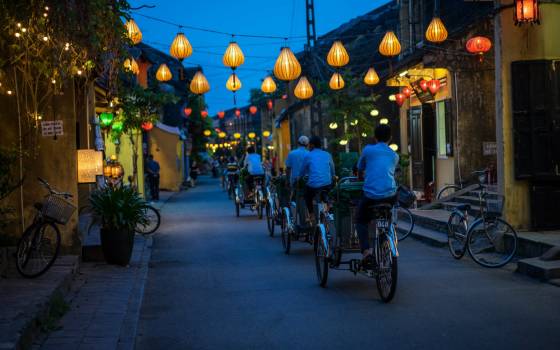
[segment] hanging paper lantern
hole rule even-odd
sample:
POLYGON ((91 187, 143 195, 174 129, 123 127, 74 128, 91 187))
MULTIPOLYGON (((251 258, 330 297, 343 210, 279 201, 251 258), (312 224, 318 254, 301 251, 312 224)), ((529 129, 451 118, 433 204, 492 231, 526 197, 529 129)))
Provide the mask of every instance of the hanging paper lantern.
POLYGON ((404 94, 406 98, 409 98, 410 97, 412 93, 412 89, 410 87, 406 86, 401 90, 402 94, 404 94))
POLYGON ((483 61, 483 54, 487 52, 491 49, 492 45, 490 39, 482 36, 477 36, 468 40, 466 44, 466 48, 469 53, 475 54, 479 56, 479 61, 483 61))
POLYGON ((520 25, 524 23, 531 23, 531 24, 535 23, 540 24, 539 15, 538 0, 515 0, 514 21, 515 25, 520 25))
POLYGON ((104 112, 100 114, 99 118, 101 127, 104 128, 106 128, 110 126, 114 118, 114 117, 113 113, 105 112, 104 112))
POLYGON ((254 139, 256 136, 257 135, 253 132, 249 132, 247 136, 251 139, 254 139))
POLYGON ((249 111, 251 115, 255 115, 257 112, 257 107, 255 106, 250 106, 249 109, 249 111))
POLYGON ((269 137, 271 135, 270 131, 264 130, 266 131, 263 131, 262 135, 265 137, 269 137))
POLYGON ((261 91, 267 94, 270 94, 276 91, 277 87, 276 84, 272 78, 273 77, 267 76, 263 81, 261 85, 261 91))
POLYGON ((303 100, 308 99, 312 97, 314 92, 312 87, 310 83, 306 77, 302 76, 299 80, 295 88, 294 89, 294 95, 299 99, 303 100))
POLYGON ((118 133, 122 132, 124 125, 122 121, 117 121, 113 122, 111 129, 115 132, 118 133))
POLYGON ((375 117, 379 115, 379 110, 375 109, 373 109, 370 111, 370 115, 373 117, 375 117))
POLYGON ((332 76, 329 82, 329 87, 333 90, 339 90, 345 87, 345 83, 341 74, 337 72, 335 72, 332 76))
POLYGON ((204 133, 204 136, 208 137, 212 134, 211 130, 204 130, 203 135, 204 133))
POLYGON ((396 101, 396 98, 394 94, 392 94, 388 96, 389 101, 396 101))
POLYGON ((218 133, 218 136, 221 138, 225 138, 227 136, 226 132, 221 131, 221 132, 218 133))
POLYGON ((333 130, 337 129, 338 128, 338 124, 335 122, 333 122, 329 124, 329 128, 333 130))
POLYGON ((202 110, 200 113, 202 118, 204 119, 205 118, 208 116, 208 111, 206 110, 202 110))
POLYGON ((244 55, 239 45, 235 42, 230 42, 223 56, 222 60, 224 65, 233 69, 237 68, 244 63, 244 55))
POLYGON ((241 114, 241 111, 238 109, 236 109, 235 112, 236 117, 239 118, 241 114))
POLYGON ((191 115, 192 111, 192 109, 188 107, 187 107, 183 109, 183 111, 186 117, 189 117, 191 115))
POLYGON ((131 57, 124 60, 126 61, 123 62, 123 66, 125 70, 126 71, 136 75, 139 73, 139 67, 135 59, 131 57))
POLYGON ((240 139, 241 138, 241 134, 237 132, 235 133, 233 134, 235 135, 233 135, 235 139, 240 139))
POLYGON ((360 120, 356 119, 354 120, 349 123, 353 126, 354 126, 358 125, 359 121, 360 120))
POLYGON ((134 20, 133 19, 129 19, 125 24, 126 31, 127 33, 127 37, 133 42, 134 46, 142 41, 142 34, 138 26, 134 20))
POLYGON ((439 89, 440 87, 440 81, 437 79, 433 79, 428 82, 428 88, 433 96, 434 95, 435 95, 439 89))
POLYGON ((143 130, 148 132, 148 131, 152 130, 153 126, 154 126, 152 122, 150 121, 146 121, 141 124, 141 127, 143 130))
POLYGON ((399 149, 398 145, 393 143, 394 144, 390 144, 389 147, 395 152, 399 149))
POLYGON ((171 56, 177 59, 181 62, 192 54, 192 47, 190 43, 184 34, 184 33, 179 32, 174 39, 172 43, 169 51, 171 56))
POLYGON ((267 102, 267 108, 270 110, 274 109, 273 108, 273 102, 270 98, 267 102))
POLYGON ((168 67, 165 63, 164 63, 160 65, 156 73, 156 79, 161 82, 165 82, 170 80, 172 79, 172 75, 171 72, 168 67))
POLYGON ((379 45, 379 51, 381 55, 389 57, 393 57, 399 55, 401 51, 401 47, 400 43, 398 39, 393 31, 387 31, 379 45))
POLYGON ((210 86, 206 78, 202 72, 201 70, 197 71, 192 80, 190 84, 190 91, 196 94, 201 95, 208 92, 210 90, 210 86))
POLYGON ((387 118, 383 118, 379 120, 379 124, 384 125, 385 125, 389 124, 389 120, 387 118))
POLYGON ((422 79, 419 83, 419 85, 422 91, 425 92, 428 90, 428 82, 426 80, 422 79))
POLYGON ((223 119, 225 115, 225 112, 223 111, 219 111, 217 114, 219 119, 223 119))
POLYGON ((344 139, 342 140, 340 140, 339 143, 340 145, 345 146, 348 144, 348 140, 344 139))
POLYGON ((396 100, 395 100, 398 106, 402 106, 405 100, 406 100, 406 96, 402 93, 398 93, 394 95, 396 100))
POLYGON ((368 136, 367 133, 362 133, 361 136, 365 138, 368 136))
POLYGON ((349 63, 349 56, 346 50, 341 41, 335 41, 332 46, 327 55, 327 63, 331 66, 339 68, 344 66, 349 63))
POLYGON ((234 72, 233 74, 231 74, 226 83, 226 88, 231 91, 234 92, 238 91, 242 86, 242 84, 240 80, 234 72))
POLYGON ((439 17, 434 17, 430 23, 425 33, 425 36, 428 41, 435 43, 442 43, 447 39, 448 33, 443 23, 439 17))
POLYGON ((370 67, 366 73, 363 80, 365 84, 369 86, 373 86, 379 83, 380 81, 380 79, 377 73, 373 67, 370 67))
POLYGON ((279 79, 285 81, 289 81, 297 79, 301 73, 301 67, 297 59, 293 53, 288 47, 282 48, 274 66, 274 75, 279 79))

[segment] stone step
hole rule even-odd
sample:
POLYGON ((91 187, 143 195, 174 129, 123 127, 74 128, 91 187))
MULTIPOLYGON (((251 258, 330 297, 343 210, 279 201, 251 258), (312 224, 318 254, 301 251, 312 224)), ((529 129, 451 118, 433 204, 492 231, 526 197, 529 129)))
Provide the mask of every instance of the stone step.
POLYGON ((518 272, 534 278, 540 279, 542 281, 547 281, 553 279, 560 279, 560 260, 547 261, 541 260, 538 256, 533 258, 522 259, 517 262, 518 272))

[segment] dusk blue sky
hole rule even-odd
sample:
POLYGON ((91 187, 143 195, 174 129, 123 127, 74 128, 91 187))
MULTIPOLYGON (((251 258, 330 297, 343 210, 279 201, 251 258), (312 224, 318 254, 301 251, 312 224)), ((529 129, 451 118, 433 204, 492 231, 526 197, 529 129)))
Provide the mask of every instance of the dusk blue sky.
MULTIPOLYGON (((155 2, 147 0, 131 0, 131 6, 138 6, 143 4, 156 5, 153 9, 146 8, 133 12, 133 17, 137 22, 143 34, 143 42, 168 53, 169 46, 178 30, 175 26, 157 22, 134 14, 137 13, 156 17, 175 23, 241 34, 256 34, 261 35, 303 37, 289 40, 288 45, 296 52, 302 50, 306 40, 305 13, 305 0, 287 0, 279 1, 257 0, 240 0, 236 1, 214 0, 199 1, 185 0, 160 0, 155 2)), ((183 31, 193 46, 193 55, 184 61, 185 66, 201 65, 211 85, 211 91, 205 95, 211 114, 233 107, 232 93, 225 88, 225 83, 231 71, 222 64, 222 56, 232 37, 184 28, 183 31)), ((261 79, 272 69, 283 40, 275 39, 251 38, 238 37, 234 39, 239 43, 246 57, 245 64, 238 68, 238 74, 242 82, 242 89, 237 92, 237 102, 240 107, 248 103, 250 88, 260 88, 261 79)), ((319 36, 358 16, 366 13, 387 2, 387 0, 315 0, 316 31, 319 36)))

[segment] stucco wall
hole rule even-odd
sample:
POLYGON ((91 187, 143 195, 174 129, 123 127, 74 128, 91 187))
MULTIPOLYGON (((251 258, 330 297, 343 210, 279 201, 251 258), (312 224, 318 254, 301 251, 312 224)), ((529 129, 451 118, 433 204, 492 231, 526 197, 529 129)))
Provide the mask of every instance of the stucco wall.
POLYGON ((154 158, 160 165, 160 188, 173 191, 179 191, 183 178, 183 162, 182 141, 179 140, 179 136, 175 134, 169 133, 158 128, 154 127, 149 135, 150 143, 150 153, 153 154, 154 158))

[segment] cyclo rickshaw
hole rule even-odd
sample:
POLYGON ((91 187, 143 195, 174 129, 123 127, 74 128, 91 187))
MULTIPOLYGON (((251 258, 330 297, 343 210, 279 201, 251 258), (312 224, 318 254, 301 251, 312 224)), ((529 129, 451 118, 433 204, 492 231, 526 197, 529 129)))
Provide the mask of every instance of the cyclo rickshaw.
POLYGON ((234 198, 235 192, 235 190, 239 181, 239 166, 236 162, 231 162, 226 165, 226 169, 225 172, 226 176, 225 180, 226 184, 225 183, 226 190, 230 199, 234 198))
POLYGON ((252 176, 253 180, 253 191, 249 190, 246 179, 250 176, 246 168, 245 168, 240 171, 239 180, 235 189, 235 199, 234 197, 235 204, 236 216, 240 217, 240 209, 248 207, 252 211, 256 211, 259 219, 263 219, 263 211, 266 204, 266 198, 264 197, 263 186, 265 178, 265 175, 256 175, 252 176))
POLYGON ((301 241, 313 244, 314 231, 314 226, 309 224, 307 219, 308 215, 304 197, 304 187, 308 177, 304 177, 296 182, 292 198, 282 208, 282 218, 281 233, 282 243, 285 254, 290 254, 291 246, 292 241, 301 241))
POLYGON ((282 225, 282 214, 283 216, 282 208, 289 206, 290 194, 289 181, 286 175, 280 175, 270 179, 269 183, 266 187, 266 214, 268 231, 270 236, 274 236, 275 228, 276 225, 282 225))
POLYGON ((323 198, 318 198, 317 209, 317 225, 315 231, 314 245, 316 273, 320 287, 326 287, 329 270, 347 270, 355 274, 359 274, 376 279, 376 283, 381 299, 385 302, 389 302, 394 296, 396 289, 398 272, 397 257, 398 259, 397 240, 394 224, 391 219, 392 205, 388 204, 377 204, 368 209, 373 212, 374 225, 370 224, 370 245, 373 249, 373 259, 372 264, 363 265, 355 223, 358 202, 361 197, 363 184, 354 177, 348 177, 340 180, 335 187, 329 194, 329 199, 323 198), (333 207, 328 209, 331 202, 333 207))

